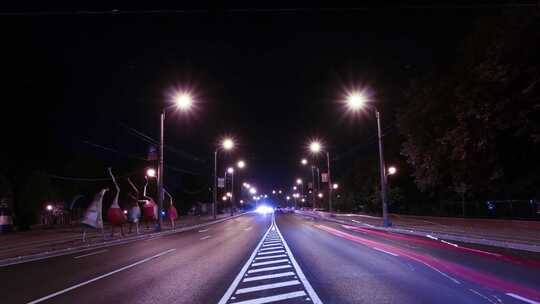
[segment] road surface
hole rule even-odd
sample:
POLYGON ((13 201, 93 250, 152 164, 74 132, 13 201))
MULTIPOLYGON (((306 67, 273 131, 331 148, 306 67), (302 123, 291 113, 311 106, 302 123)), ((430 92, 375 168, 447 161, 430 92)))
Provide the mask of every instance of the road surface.
POLYGON ((292 214, 263 215, 259 214, 247 214, 240 217, 199 229, 111 247, 98 249, 0 268, 1 303, 237 303, 250 304, 273 303, 540 303, 540 259, 536 255, 525 256, 506 251, 451 243, 443 240, 413 237, 330 223, 292 214))

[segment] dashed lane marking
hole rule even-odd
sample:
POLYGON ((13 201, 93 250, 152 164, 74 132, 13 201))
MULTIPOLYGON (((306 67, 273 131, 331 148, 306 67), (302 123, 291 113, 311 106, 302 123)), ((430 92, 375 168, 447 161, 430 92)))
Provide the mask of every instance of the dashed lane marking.
POLYGON ((103 250, 102 250, 86 254, 78 256, 75 256, 74 259, 77 259, 85 257, 94 255, 102 253, 109 251, 105 249, 103 250))
POLYGON ((129 269, 138 265, 144 263, 162 256, 171 252, 175 251, 177 249, 170 249, 165 251, 136 262, 107 273, 94 278, 72 286, 59 291, 48 295, 30 302, 27 304, 32 304, 39 303, 70 291, 86 285, 99 280, 105 278, 122 271, 129 269))
POLYGON ((199 239, 201 240, 205 240, 211 238, 211 236, 205 236, 201 238, 199 239))

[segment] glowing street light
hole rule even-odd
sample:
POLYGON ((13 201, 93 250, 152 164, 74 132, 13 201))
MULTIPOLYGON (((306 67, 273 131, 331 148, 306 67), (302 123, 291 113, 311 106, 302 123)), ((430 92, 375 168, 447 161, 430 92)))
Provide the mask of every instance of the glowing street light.
POLYGON ((319 198, 323 198, 323 194, 322 193, 318 193, 318 196, 319 198))
POLYGON ((174 102, 175 103, 177 108, 182 111, 187 111, 191 108, 193 104, 193 100, 189 93, 182 93, 180 94, 179 94, 175 97, 174 102))
POLYGON ((245 162, 242 160, 241 160, 237 162, 237 167, 241 169, 243 169, 245 166, 245 162))
POLYGON ((286 199, 287 201, 290 200, 290 196, 286 196, 286 199))
MULTIPOLYGON (((312 153, 316 153, 320 152, 322 147, 320 142, 318 141, 314 141, 309 144, 309 149, 312 153)), ((307 161, 306 159, 306 163, 307 165, 307 161)))
POLYGON ((222 148, 225 150, 230 150, 234 148, 234 141, 230 138, 225 138, 222 142, 222 148))
POLYGON ((227 173, 232 174, 234 173, 234 168, 233 167, 229 167, 227 170, 227 173))
POLYGON ((282 194, 282 190, 279 190, 278 193, 281 194, 282 194))
POLYGON ((146 172, 146 176, 149 177, 151 177, 152 178, 156 176, 156 170, 152 168, 148 168, 146 172))
POLYGON ((252 187, 249 189, 250 194, 257 194, 257 192, 256 188, 252 187))
POLYGON ((296 184, 301 185, 303 183, 302 179, 298 178, 296 181, 296 184))
POLYGON ((293 190, 297 190, 297 186, 293 186, 293 190))
POLYGON ((302 160, 301 158, 301 164, 303 165, 307 165, 308 163, 307 159, 303 158, 302 160))
POLYGON ((388 169, 388 173, 389 175, 393 175, 397 173, 397 168, 394 166, 390 166, 388 169))
POLYGON ((53 206, 50 204, 49 203, 46 207, 47 212, 48 211, 52 211, 53 210, 53 206))
POLYGON ((275 196, 276 192, 275 190, 274 190, 272 190, 272 194, 274 194, 275 196))
POLYGON ((223 201, 226 201, 227 200, 227 196, 225 194, 222 198, 223 201))
POLYGON ((339 187, 340 186, 336 183, 335 182, 332 186, 333 189, 338 189, 339 187))
POLYGON ((353 111, 357 111, 361 109, 366 105, 367 101, 367 99, 363 93, 357 91, 353 91, 347 96, 346 100, 346 104, 349 109, 353 111))

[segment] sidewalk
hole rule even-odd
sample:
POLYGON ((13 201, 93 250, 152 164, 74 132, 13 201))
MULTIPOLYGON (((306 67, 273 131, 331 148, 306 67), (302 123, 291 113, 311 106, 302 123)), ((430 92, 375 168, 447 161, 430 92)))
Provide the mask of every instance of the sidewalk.
POLYGON ((537 252, 540 252, 540 221, 535 221, 488 219, 480 219, 435 217, 415 216, 391 214, 390 219, 392 223, 392 227, 386 228, 382 226, 382 218, 363 214, 344 214, 324 212, 300 211, 300 214, 308 215, 333 221, 345 224, 366 226, 370 228, 415 235, 420 236, 435 237, 464 242, 537 252))
MULTIPOLYGON (((50 228, 44 228, 21 232, 16 232, 5 234, 0 234, 0 262, 5 261, 41 254, 51 254, 55 252, 88 248, 110 244, 119 243, 152 237, 156 236, 160 234, 172 233, 171 225, 170 221, 165 220, 162 229, 163 233, 154 233, 154 226, 150 226, 148 230, 143 222, 140 225, 140 234, 136 234, 134 226, 132 233, 128 233, 129 225, 124 225, 124 236, 121 235, 119 228, 115 228, 115 234, 111 238, 111 227, 106 224, 104 228, 104 235, 101 230, 93 229, 88 229, 86 235, 86 242, 82 242, 82 227, 78 225, 68 227, 50 228)), ((176 222, 175 231, 202 224, 209 223, 214 221, 213 216, 181 216, 176 222)), ((224 220, 231 217, 229 214, 218 214, 216 220, 224 220)))

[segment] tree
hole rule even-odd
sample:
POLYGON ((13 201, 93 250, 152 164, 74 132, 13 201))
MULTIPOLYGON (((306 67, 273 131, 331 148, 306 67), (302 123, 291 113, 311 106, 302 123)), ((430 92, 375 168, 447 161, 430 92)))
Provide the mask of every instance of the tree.
POLYGON ((480 198, 496 196, 514 196, 539 194, 533 185, 539 181, 537 175, 531 172, 538 172, 540 98, 540 51, 539 16, 528 13, 514 13, 480 19, 476 27, 463 42, 457 64, 423 76, 411 84, 408 95, 409 102, 398 115, 399 129, 404 138, 401 151, 412 168, 412 174, 419 189, 432 195, 446 195, 457 194, 464 202, 465 194, 461 185, 465 185, 469 196, 480 198))

